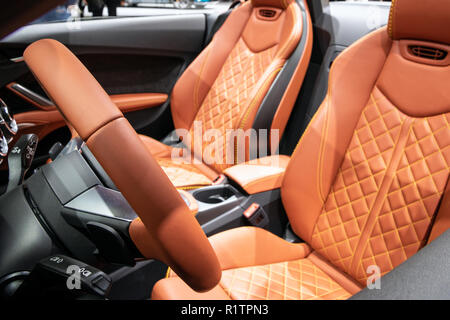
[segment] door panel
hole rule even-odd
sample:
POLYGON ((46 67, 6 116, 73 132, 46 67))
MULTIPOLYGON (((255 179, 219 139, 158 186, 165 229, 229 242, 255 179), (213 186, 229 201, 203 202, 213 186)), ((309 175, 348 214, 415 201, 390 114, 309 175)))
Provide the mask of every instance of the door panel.
MULTIPOLYGON (((0 98, 4 99, 18 120, 21 134, 33 132, 39 135, 41 139, 47 139, 44 144, 47 149, 55 142, 69 139, 68 129, 61 131, 65 126, 61 116, 42 100, 37 104, 26 94, 15 92, 12 84, 17 83, 46 100, 47 96, 29 71, 25 63, 19 59, 27 45, 41 38, 52 38, 60 41, 69 47, 89 69, 99 82, 123 110, 130 122, 138 132, 160 139, 173 130, 168 97, 178 78, 186 67, 201 51, 205 37, 206 23, 205 13, 176 15, 90 20, 80 21, 76 26, 65 23, 51 23, 26 26, 4 39, 0 43, 0 98)), ((39 154, 45 154, 48 150, 39 150, 39 154)))
POLYGON ((53 23, 37 24, 26 26, 2 40, 2 43, 30 43, 44 37, 50 37, 70 46, 83 46, 144 49, 158 50, 162 52, 198 52, 202 47, 205 30, 206 19, 204 14, 184 14, 182 15, 173 15, 104 19, 86 20, 73 23, 53 23))

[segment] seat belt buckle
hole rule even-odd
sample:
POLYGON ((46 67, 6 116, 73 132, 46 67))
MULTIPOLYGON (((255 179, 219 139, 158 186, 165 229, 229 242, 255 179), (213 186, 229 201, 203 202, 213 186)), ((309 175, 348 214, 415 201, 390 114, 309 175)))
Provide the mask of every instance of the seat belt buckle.
POLYGON ((257 203, 252 203, 243 213, 244 217, 254 226, 262 228, 268 226, 269 222, 269 218, 267 214, 263 208, 257 203))
POLYGON ((227 177, 223 174, 220 174, 217 178, 216 177, 214 181, 213 179, 212 185, 216 185, 223 184, 225 182, 226 178, 227 177))

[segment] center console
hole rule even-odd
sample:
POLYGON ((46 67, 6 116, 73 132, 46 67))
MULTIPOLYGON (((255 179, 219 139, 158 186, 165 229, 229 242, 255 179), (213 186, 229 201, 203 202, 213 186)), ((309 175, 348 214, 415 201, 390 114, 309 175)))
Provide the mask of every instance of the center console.
MULTIPOLYGON (((14 274, 18 271, 29 272, 40 259, 57 254, 64 254, 99 269, 108 274, 118 274, 111 281, 117 281, 140 274, 151 278, 145 286, 146 294, 151 285, 163 276, 166 268, 162 263, 155 261, 138 262, 142 257, 129 237, 128 228, 137 215, 93 156, 80 139, 73 139, 52 162, 40 168, 23 184, 12 190, 4 197, 0 198, 0 207, 5 211, 16 212, 14 206, 21 205, 20 213, 10 214, 11 224, 29 225, 35 224, 35 234, 24 237, 20 230, 34 230, 29 228, 19 228, 17 233, 8 240, 4 245, 12 245, 16 242, 20 243, 20 249, 29 253, 17 252, 17 256, 32 257, 26 261, 3 255, 12 250, 0 250, 0 261, 12 261, 0 268, 0 279, 6 275, 14 274)), ((196 217, 207 236, 236 227, 254 225, 263 227, 280 236, 285 232, 287 221, 280 199, 280 169, 267 173, 267 177, 256 176, 244 178, 238 171, 257 172, 250 169, 261 164, 255 163, 248 163, 231 170, 221 184, 210 186, 188 191, 180 191, 181 196, 196 217), (246 213, 256 205, 261 219, 250 219, 246 213)), ((127 279, 124 283, 133 283, 132 279, 127 279)), ((113 286, 112 295, 117 286, 113 286)))

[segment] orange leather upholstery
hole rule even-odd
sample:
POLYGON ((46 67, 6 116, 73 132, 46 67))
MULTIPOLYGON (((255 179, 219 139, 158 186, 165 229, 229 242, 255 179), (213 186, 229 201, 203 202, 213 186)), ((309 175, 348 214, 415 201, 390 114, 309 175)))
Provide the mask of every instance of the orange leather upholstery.
POLYGON ((185 163, 181 161, 172 160, 171 156, 173 152, 180 154, 181 150, 175 149, 147 136, 139 135, 147 148, 157 160, 158 163, 175 186, 180 189, 186 189, 210 185, 219 175, 218 173, 200 161, 197 163, 185 163))
POLYGON ((450 96, 441 81, 450 81, 449 67, 437 67, 410 61, 403 57, 399 48, 401 41, 390 41, 384 28, 366 37, 340 55, 331 73, 328 95, 298 146, 287 169, 282 188, 282 199, 295 232, 332 263, 361 283, 365 285, 367 266, 378 265, 383 275, 411 256, 421 247, 448 177, 450 158, 449 150, 450 134, 448 122, 450 109, 443 100, 450 101, 450 96), (404 86, 405 82, 411 85, 407 92, 404 86), (432 84, 434 97, 428 91, 432 84), (415 98, 423 103, 420 109, 415 98), (309 181, 303 185, 297 181, 309 181))
POLYGON ((280 155, 278 156, 272 156, 256 159, 224 169, 224 174, 238 184, 249 194, 253 194, 276 189, 280 189, 285 170, 289 162, 290 158, 289 156, 280 155))
POLYGON ((132 94, 122 94, 110 95, 112 100, 123 113, 149 108, 156 107, 160 106, 166 102, 168 98, 168 94, 158 93, 136 93, 132 94))
POLYGON ((196 293, 172 272, 170 277, 158 282, 153 289, 152 299, 277 299, 281 300, 298 299, 346 299, 361 289, 350 282, 337 271, 324 268, 329 274, 319 268, 315 263, 321 263, 320 258, 311 253, 311 248, 305 244, 291 244, 262 229, 251 227, 244 227, 227 231, 210 237, 210 241, 219 259, 223 271, 220 283, 212 290, 205 293, 196 293))
MULTIPOLYGON (((438 213, 438 207, 447 185, 450 173, 450 97, 448 87, 450 80, 450 65, 435 66, 433 56, 412 61, 401 46, 415 44, 450 51, 445 39, 431 37, 425 32, 422 36, 416 33, 415 15, 411 15, 410 5, 422 8, 426 1, 396 0, 396 17, 402 27, 396 31, 394 22, 394 40, 388 37, 388 28, 383 28, 368 35, 351 46, 336 59, 330 73, 328 94, 295 149, 285 173, 281 189, 282 201, 294 232, 310 246, 311 254, 304 256, 292 257, 279 248, 263 250, 256 246, 233 252, 234 247, 227 241, 237 232, 246 233, 239 229, 228 231, 217 236, 222 243, 217 244, 214 236, 211 241, 224 271, 219 285, 229 298, 347 298, 366 285, 371 266, 378 266, 382 276, 405 261, 426 244, 429 233, 434 238, 449 228, 449 198, 444 198, 438 213), (254 255, 271 253, 280 255, 270 260, 253 261, 252 266, 234 264, 232 269, 223 268, 224 257, 238 261, 250 253, 254 255), (276 280, 288 275, 288 285, 283 281, 281 288, 290 289, 292 283, 297 290, 291 290, 289 295, 271 292, 276 280), (302 269, 320 278, 306 295, 302 291, 307 284, 302 269), (421 40, 410 39, 405 43, 402 35, 407 33, 406 19, 410 19, 411 35, 421 40), (229 253, 221 248, 229 245, 229 253), (437 44, 429 40, 442 42, 437 44)), ((155 287, 153 296, 160 298, 180 297, 165 287, 171 285, 182 286, 171 279, 163 280, 155 287)), ((429 1, 437 7, 418 18, 419 25, 423 21, 433 23, 434 16, 440 20, 440 4, 446 11, 449 5, 443 1, 429 1)), ((186 289, 181 289, 180 294, 186 294, 186 289)))
MULTIPOLYGON (((165 156, 158 160, 166 168, 177 167, 177 169, 164 169, 177 187, 208 184, 225 169, 234 164, 226 161, 227 153, 235 153, 228 129, 241 129, 246 130, 252 127, 255 117, 264 98, 275 78, 300 42, 303 30, 307 28, 304 52, 291 80, 294 84, 289 86, 280 105, 275 107, 275 128, 283 130, 293 106, 308 66, 312 48, 312 28, 308 12, 305 22, 299 5, 293 0, 274 1, 264 0, 255 0, 243 4, 234 10, 214 36, 211 42, 186 70, 175 85, 171 97, 171 109, 175 128, 187 130, 188 134, 184 143, 190 152, 200 155, 201 160, 208 164, 209 175, 186 163, 181 170, 179 165, 173 165, 171 160, 165 156), (198 146, 194 140, 194 121, 200 122, 203 133, 210 129, 217 129, 221 134, 220 141, 215 141, 223 152, 216 159, 216 154, 209 155, 203 152, 210 141, 203 140, 198 146), (275 13, 273 17, 265 17, 261 13, 265 9, 275 13), (192 167, 193 175, 186 174, 192 167)), ((150 150, 154 143, 145 138, 150 150)), ((246 159, 250 159, 247 150, 246 159)))
POLYGON ((419 0, 402 1, 393 0, 392 3, 388 28, 389 34, 393 40, 407 39, 422 40, 430 41, 439 43, 450 44, 450 35, 448 31, 450 27, 450 22, 449 18, 450 12, 450 4, 448 1, 436 0, 429 0, 425 1, 419 0))
MULTIPOLYGON (((168 100, 168 95, 161 93, 136 93, 132 94, 116 94, 110 95, 111 99, 123 113, 149 108, 160 106, 168 100)), ((57 111, 56 107, 53 105, 42 105, 24 95, 13 87, 18 83, 12 82, 5 86, 15 94, 36 107, 44 111, 57 111)))

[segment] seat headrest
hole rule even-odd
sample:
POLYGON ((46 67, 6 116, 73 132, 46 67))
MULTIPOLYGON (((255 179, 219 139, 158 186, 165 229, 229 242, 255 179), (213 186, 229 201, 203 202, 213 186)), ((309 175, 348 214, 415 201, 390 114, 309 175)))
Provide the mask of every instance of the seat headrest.
POLYGON ((277 8, 284 9, 288 7, 290 3, 294 2, 296 0, 251 0, 252 5, 255 7, 272 7, 277 8))
POLYGON ((394 40, 400 40, 404 39, 428 41, 446 44, 450 44, 450 0, 392 0, 391 8, 388 27, 389 36, 394 40))

